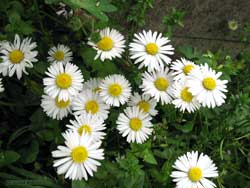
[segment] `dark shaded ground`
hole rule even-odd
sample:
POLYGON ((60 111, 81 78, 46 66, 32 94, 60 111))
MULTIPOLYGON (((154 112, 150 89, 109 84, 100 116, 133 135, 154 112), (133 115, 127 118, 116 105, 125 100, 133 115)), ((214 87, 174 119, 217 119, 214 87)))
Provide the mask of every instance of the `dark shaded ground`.
POLYGON ((186 14, 184 20, 184 28, 177 28, 174 33, 175 37, 173 38, 173 42, 175 46, 186 44, 197 48, 203 51, 210 49, 213 51, 218 49, 222 49, 229 50, 232 54, 237 54, 243 49, 250 49, 250 44, 244 44, 236 42, 231 42, 231 40, 237 41, 240 40, 240 31, 242 31, 243 25, 248 22, 250 23, 250 0, 155 0, 154 8, 149 10, 147 16, 146 27, 151 29, 160 30, 163 28, 162 21, 163 16, 168 15, 173 7, 179 10, 185 11, 186 14), (228 21, 233 19, 238 22, 239 26, 238 30, 232 31, 228 29, 228 21), (205 38, 218 39, 220 40, 193 39, 192 37, 205 38), (222 41, 227 40, 229 41, 222 41))

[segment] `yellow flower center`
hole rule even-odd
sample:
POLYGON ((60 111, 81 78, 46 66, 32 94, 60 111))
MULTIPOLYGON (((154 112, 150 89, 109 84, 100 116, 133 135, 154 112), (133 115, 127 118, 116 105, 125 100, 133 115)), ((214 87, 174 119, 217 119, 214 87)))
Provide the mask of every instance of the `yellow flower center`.
POLYGON ((121 85, 117 84, 113 84, 111 85, 110 85, 108 90, 110 95, 114 96, 115 97, 119 96, 122 92, 122 88, 121 85))
POLYGON ((189 92, 187 87, 185 87, 181 92, 181 99, 186 102, 191 102, 193 98, 193 96, 191 92, 189 92))
POLYGON ((94 92, 99 93, 101 92, 101 88, 99 87, 97 87, 93 89, 94 92))
POLYGON ((98 103, 94 100, 89 100, 91 101, 86 102, 85 107, 85 111, 86 109, 87 113, 95 114, 99 111, 99 107, 98 103))
POLYGON ((59 102, 58 97, 55 98, 55 103, 58 108, 67 108, 65 107, 69 106, 70 102, 70 100, 64 101, 65 100, 60 100, 59 102))
POLYGON ((113 40, 109 37, 106 36, 104 37, 97 43, 97 47, 101 50, 104 51, 110 51, 113 47, 113 40))
POLYGON ((203 79, 202 83, 204 88, 206 88, 208 90, 214 90, 216 87, 216 82, 213 78, 209 77, 208 77, 204 79, 203 79))
POLYGON ((142 121, 138 118, 132 118, 129 123, 131 129, 135 131, 137 131, 141 129, 142 125, 142 121))
POLYGON ((70 87, 72 83, 72 79, 70 75, 65 73, 63 73, 59 74, 56 78, 56 83, 58 87, 62 89, 66 89, 70 87))
POLYGON ((194 67, 194 66, 190 64, 183 67, 183 71, 187 76, 189 74, 194 67))
POLYGON ((77 163, 83 163, 88 157, 88 152, 86 148, 82 146, 77 146, 79 147, 74 148, 71 153, 72 160, 77 163))
POLYGON ((78 132, 81 136, 83 133, 91 134, 92 129, 91 128, 89 125, 83 125, 78 128, 78 132))
POLYGON ((139 108, 141 110, 146 113, 148 113, 150 108, 150 104, 148 102, 144 101, 140 101, 137 105, 139 108))
POLYGON ((199 181, 202 177, 202 170, 198 167, 194 167, 190 168, 188 172, 188 176, 191 181, 195 182, 199 181))
POLYGON ((14 64, 18 64, 19 63, 24 59, 24 55, 22 51, 18 50, 13 50, 9 55, 9 60, 14 64))
POLYGON ((151 55, 156 55, 158 52, 158 46, 154 43, 148 43, 145 47, 147 53, 151 55))
POLYGON ((61 61, 65 59, 64 58, 65 55, 63 51, 56 51, 53 56, 57 61, 61 61))
POLYGON ((164 91, 168 88, 169 84, 168 80, 162 77, 158 78, 157 78, 154 83, 155 87, 160 91, 164 91))

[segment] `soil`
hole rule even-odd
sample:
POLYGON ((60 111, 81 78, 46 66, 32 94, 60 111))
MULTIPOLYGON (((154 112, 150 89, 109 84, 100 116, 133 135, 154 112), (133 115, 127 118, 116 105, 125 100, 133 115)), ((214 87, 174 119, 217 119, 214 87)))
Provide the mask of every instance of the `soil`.
POLYGON ((185 45, 190 45, 202 51, 223 49, 236 55, 237 54, 244 49, 250 49, 250 44, 244 44, 240 42, 240 32, 242 31, 243 25, 250 22, 250 16, 249 12, 250 8, 250 0, 155 0, 154 4, 154 8, 149 10, 147 15, 146 28, 156 30, 162 30, 164 26, 162 24, 162 18, 166 15, 170 14, 172 8, 174 7, 178 10, 181 10, 185 12, 184 23, 184 28, 178 27, 174 32, 173 42, 174 46, 185 45), (228 28, 228 20, 236 20, 239 26, 237 30, 233 31, 228 28), (199 39, 201 38, 207 38, 205 39, 199 39))

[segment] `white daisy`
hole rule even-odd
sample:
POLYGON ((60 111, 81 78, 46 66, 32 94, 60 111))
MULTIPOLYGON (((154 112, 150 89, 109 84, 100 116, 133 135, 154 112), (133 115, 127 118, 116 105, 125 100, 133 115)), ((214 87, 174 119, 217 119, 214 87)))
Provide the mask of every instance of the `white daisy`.
POLYGON ((88 175, 93 176, 93 172, 97 172, 97 166, 99 166, 102 164, 98 161, 104 159, 104 149, 99 149, 101 145, 101 142, 97 142, 93 143, 92 140, 93 138, 85 134, 79 135, 78 132, 70 130, 64 133, 63 136, 65 140, 65 146, 58 146, 57 148, 58 150, 52 152, 52 156, 59 159, 55 160, 53 166, 57 168, 57 172, 60 176, 60 174, 65 174, 65 178, 68 178, 74 180, 81 180, 83 177, 86 181, 88 179, 88 175))
POLYGON ((140 110, 144 112, 145 113, 149 113, 149 115, 153 116, 157 115, 158 111, 155 109, 157 104, 157 101, 154 99, 150 98, 150 96, 146 95, 138 95, 140 94, 136 92, 136 93, 133 94, 135 95, 132 95, 129 102, 128 101, 128 106, 138 106, 140 110))
POLYGON ((226 84, 229 82, 226 80, 220 80, 219 77, 223 74, 220 72, 216 73, 215 71, 210 68, 207 64, 200 66, 200 68, 196 68, 191 71, 188 77, 187 83, 187 87, 189 87, 189 90, 205 108, 205 106, 214 108, 216 106, 220 106, 225 102, 226 96, 224 93, 227 92, 227 88, 226 84))
POLYGON ((107 119, 109 111, 109 105, 105 104, 100 96, 96 93, 90 90, 85 90, 83 91, 77 95, 73 101, 72 108, 75 114, 77 115, 86 114, 84 113, 91 114, 92 116, 96 116, 103 119, 103 120, 107 119))
POLYGON ((0 80, 0 92, 3 92, 5 90, 3 86, 2 79, 1 77, 0 80))
POLYGON ((130 84, 126 78, 122 75, 117 74, 113 74, 113 75, 108 76, 101 82, 100 86, 101 90, 100 95, 106 103, 112 106, 116 106, 119 107, 119 106, 124 104, 128 101, 131 94, 131 89, 130 84))
POLYGON ((58 45, 51 48, 48 53, 49 55, 49 57, 47 58, 49 62, 54 63, 64 63, 62 64, 70 63, 72 60, 72 54, 73 56, 72 52, 69 47, 61 44, 58 44, 58 45))
POLYGON ((0 63, 0 71, 3 75, 4 76, 9 75, 7 76, 12 77, 16 71, 17 78, 21 80, 22 74, 23 73, 28 74, 28 73, 25 68, 32 68, 33 66, 32 62, 34 62, 39 61, 34 57, 36 57, 38 53, 37 51, 33 51, 37 46, 36 42, 31 42, 31 38, 25 38, 22 42, 18 34, 15 35, 14 43, 8 42, 3 42, 1 45, 1 49, 0 54, 2 54, 0 57, 2 59, 2 63, 0 63))
POLYGON ((171 66, 171 70, 173 70, 174 80, 185 80, 187 76, 191 71, 194 68, 198 66, 196 65, 191 61, 184 59, 186 58, 181 58, 181 60, 177 60, 173 62, 171 66))
POLYGON ((153 33, 150 29, 148 32, 144 31, 143 32, 138 34, 134 34, 134 38, 132 43, 129 44, 130 49, 129 49, 131 57, 129 58, 134 59, 136 59, 134 63, 136 64, 140 63, 139 68, 146 67, 148 68, 148 71, 159 70, 163 68, 165 64, 170 64, 171 60, 168 56, 174 54, 172 45, 168 44, 170 41, 167 37, 163 37, 161 33, 155 32, 153 33))
POLYGON ((58 97, 54 98, 51 97, 47 95, 42 95, 41 107, 42 107, 44 112, 50 117, 54 119, 61 120, 65 117, 67 117, 70 112, 71 114, 71 101, 70 99, 66 100, 68 101, 58 100, 58 97))
POLYGON ((0 41, 0 51, 1 51, 3 47, 2 47, 4 43, 8 42, 4 40, 5 41, 0 41))
POLYGON ((197 151, 195 152, 188 152, 184 155, 178 158, 173 166, 177 171, 173 171, 171 175, 174 179, 172 180, 177 184, 176 188, 212 188, 217 186, 214 183, 207 179, 207 178, 218 177, 217 167, 215 165, 211 159, 206 155, 205 156, 202 152, 199 157, 197 151))
POLYGON ((87 90, 88 89, 93 90, 91 91, 95 92, 99 93, 101 91, 100 87, 99 87, 102 80, 101 78, 92 78, 90 79, 83 84, 83 90, 87 90))
POLYGON ((172 92, 173 78, 172 74, 167 67, 164 69, 160 69, 160 71, 156 71, 148 72, 143 73, 142 77, 142 85, 141 87, 144 95, 148 95, 152 97, 157 100, 157 102, 161 101, 162 104, 169 104, 172 100, 172 92))
POLYGON ((46 94, 54 98, 58 96, 58 99, 61 100, 67 101, 69 98, 74 96, 78 94, 78 92, 82 89, 83 85, 82 83, 84 80, 81 72, 77 66, 70 63, 66 63, 65 65, 61 63, 57 63, 59 64, 53 64, 49 67, 47 72, 46 73, 47 77, 43 79, 43 83, 45 86, 44 90, 46 94))
POLYGON ((115 29, 105 28, 99 32, 100 38, 100 40, 96 43, 89 41, 88 44, 92 46, 97 52, 97 54, 94 59, 96 60, 97 59, 100 57, 101 61, 103 61, 106 59, 107 59, 111 60, 116 57, 121 58, 121 54, 124 52, 125 44, 124 36, 116 30, 115 29))
POLYGON ((127 137, 127 142, 132 143, 130 142, 142 143, 148 139, 148 138, 152 133, 153 129, 153 125, 151 122, 151 116, 147 113, 142 112, 138 107, 127 107, 124 111, 124 112, 119 115, 116 124, 117 122, 117 128, 122 137, 127 137))
POLYGON ((79 116, 75 116, 75 120, 70 120, 71 125, 66 125, 66 126, 74 131, 77 131, 80 135, 85 134, 86 134, 93 137, 93 142, 99 141, 103 139, 106 134, 107 133, 103 132, 106 128, 103 119, 93 116, 89 114, 83 114, 79 116))
POLYGON ((72 16, 73 16, 73 9, 71 9, 67 10, 68 7, 63 3, 60 2, 59 4, 58 11, 57 9, 56 14, 60 16, 61 15, 65 17, 67 19, 72 16))
POLYGON ((180 109, 183 113, 186 110, 190 113, 195 111, 196 110, 200 108, 200 104, 197 100, 192 94, 192 93, 188 91, 189 88, 187 87, 185 82, 183 81, 177 81, 179 82, 175 82, 173 89, 173 94, 175 99, 171 102, 175 105, 175 107, 180 109))

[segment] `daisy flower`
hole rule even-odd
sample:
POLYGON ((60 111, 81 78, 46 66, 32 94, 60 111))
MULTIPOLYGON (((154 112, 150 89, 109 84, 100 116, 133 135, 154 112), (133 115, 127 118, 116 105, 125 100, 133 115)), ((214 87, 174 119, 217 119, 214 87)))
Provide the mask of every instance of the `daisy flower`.
POLYGON ((66 125, 66 126, 74 131, 76 131, 80 134, 78 135, 86 134, 93 137, 93 142, 99 141, 103 139, 106 134, 106 133, 102 132, 106 129, 103 119, 102 119, 95 116, 91 116, 90 114, 83 114, 79 116, 75 116, 75 120, 70 120, 71 125, 66 125))
POLYGON ((101 91, 100 87, 99 87, 102 80, 101 78, 92 78, 90 79, 83 84, 83 90, 87 90, 88 89, 93 90, 91 91, 95 92, 99 93, 101 91))
POLYGON ((97 142, 93 143, 91 137, 85 134, 79 135, 78 132, 70 130, 65 132, 63 136, 65 140, 65 146, 58 146, 56 150, 51 153, 54 158, 60 158, 55 160, 53 166, 57 168, 57 172, 60 176, 60 174, 65 174, 65 178, 68 178, 74 180, 81 180, 83 177, 86 181, 88 179, 88 175, 93 176, 93 172, 97 172, 97 166, 99 166, 102 164, 98 161, 104 159, 104 150, 100 148, 101 142, 97 142))
POLYGON ((42 95, 42 99, 41 106, 42 107, 44 112, 50 117, 54 119, 61 120, 65 117, 67 117, 70 112, 71 114, 71 101, 70 99, 66 100, 68 101, 58 100, 58 97, 54 98, 53 98, 50 96, 46 95, 42 95))
POLYGON ((172 172, 171 177, 174 177, 173 181, 177 184, 176 188, 212 188, 217 186, 214 183, 207 179, 207 178, 218 177, 217 167, 215 165, 211 159, 206 155, 205 156, 202 152, 198 157, 198 153, 197 151, 195 152, 186 152, 188 153, 182 156, 177 159, 173 166, 173 167, 177 170, 172 172))
POLYGON ((191 61, 184 59, 186 58, 181 58, 181 60, 177 60, 173 62, 171 66, 171 70, 173 70, 174 80, 185 80, 187 76, 191 71, 194 68, 198 66, 196 65, 191 61))
POLYGON ((3 60, 0 64, 0 71, 3 75, 4 76, 9 75, 7 76, 11 77, 16 73, 18 79, 21 79, 22 75, 22 73, 28 74, 28 73, 25 68, 32 68, 33 66, 32 62, 37 62, 38 60, 34 57, 36 57, 38 53, 37 51, 33 51, 37 46, 36 42, 31 42, 31 38, 25 38, 22 42, 18 34, 15 35, 14 43, 8 42, 3 42, 1 45, 1 49, 0 54, 2 54, 0 57, 3 60))
POLYGON ((143 73, 142 78, 142 85, 141 87, 144 95, 148 95, 154 98, 157 102, 161 101, 162 104, 169 104, 172 100, 172 92, 173 78, 172 74, 167 67, 164 69, 159 70, 161 71, 157 71, 147 72, 143 73))
POLYGON ((103 61, 106 59, 107 59, 111 60, 116 57, 121 58, 121 54, 124 52, 125 44, 124 36, 116 30, 115 29, 105 28, 99 32, 100 38, 100 40, 96 43, 89 41, 88 44, 92 46, 97 52, 97 54, 94 59, 96 60, 97 59, 100 57, 101 61, 103 61))
POLYGON ((72 108, 75 114, 78 115, 85 114, 85 113, 89 114, 93 116, 96 116, 103 119, 103 120, 107 119, 109 111, 109 105, 105 104, 100 96, 96 93, 90 90, 85 90, 83 91, 77 95, 73 101, 72 108))
POLYGON ((3 40, 5 41, 0 41, 0 52, 2 49, 3 44, 7 42, 8 41, 3 40))
POLYGON ((191 71, 188 77, 187 86, 189 90, 197 99, 204 107, 214 108, 216 106, 220 106, 225 102, 226 96, 224 93, 227 92, 227 88, 226 84, 229 82, 226 80, 220 80, 219 77, 223 74, 220 72, 216 73, 215 71, 210 68, 207 64, 200 66, 200 68, 196 68, 191 71))
POLYGON ((72 60, 72 52, 69 47, 66 46, 61 44, 58 44, 58 45, 51 48, 48 53, 49 55, 49 57, 47 58, 49 62, 54 63, 64 63, 62 64, 70 63, 72 60))
POLYGON ((122 75, 117 74, 113 74, 113 75, 108 76, 101 82, 100 86, 101 90, 100 95, 106 103, 112 106, 114 106, 119 107, 119 106, 124 104, 128 101, 131 94, 131 89, 130 84, 126 78, 122 75))
POLYGON ((3 92, 4 90, 3 83, 2 82, 2 78, 0 78, 0 92, 3 92))
POLYGON ((157 115, 158 111, 155 108, 157 104, 157 101, 154 99, 150 98, 150 96, 146 95, 138 95, 140 94, 136 92, 136 93, 133 94, 135 95, 132 95, 129 102, 128 101, 128 106, 138 106, 140 110, 144 112, 145 113, 149 113, 149 115, 153 116, 157 115))
POLYGON ((122 137, 127 137, 127 142, 132 143, 130 142, 142 143, 148 139, 148 138, 152 133, 153 129, 153 125, 151 122, 152 117, 148 114, 143 112, 137 107, 127 107, 124 111, 124 113, 121 113, 118 117, 116 124, 117 122, 117 128, 122 137))
POLYGON ((78 94, 78 92, 82 89, 83 85, 82 83, 84 80, 81 72, 77 66, 70 63, 66 63, 65 65, 61 63, 57 63, 59 64, 53 64, 48 68, 48 72, 47 70, 45 75, 50 76, 43 79, 43 83, 45 86, 44 90, 46 94, 47 94, 53 98, 57 97, 58 95, 58 99, 61 100, 67 101, 69 98, 74 96, 78 94))
POLYGON ((163 37, 161 33, 155 32, 153 33, 150 29, 148 32, 144 31, 143 32, 138 34, 134 34, 134 38, 132 43, 129 44, 130 57, 131 59, 135 59, 134 63, 136 64, 140 63, 139 68, 146 67, 148 68, 148 71, 159 70, 163 68, 165 64, 170 64, 171 60, 168 56, 174 54, 172 45, 168 44, 170 41, 167 37, 163 37))
POLYGON ((200 108, 200 104, 197 100, 188 89, 189 89, 186 85, 184 81, 179 81, 174 84, 173 94, 175 99, 171 102, 175 105, 175 107, 180 109, 183 113, 186 110, 190 113, 195 111, 196 110, 200 108))
POLYGON ((59 5, 59 7, 57 11, 56 10, 56 14, 60 16, 61 15, 65 17, 67 19, 73 15, 73 9, 71 9, 67 10, 68 7, 63 3, 60 2, 59 5))

